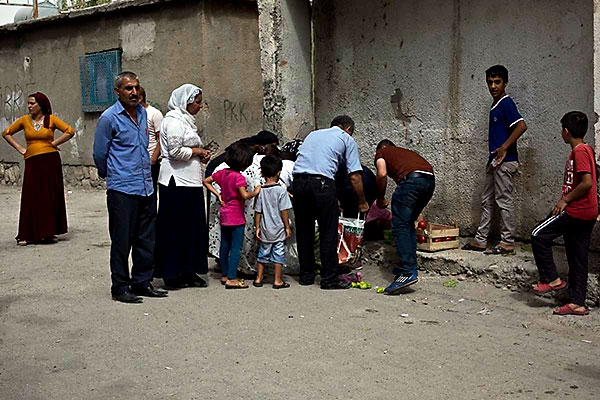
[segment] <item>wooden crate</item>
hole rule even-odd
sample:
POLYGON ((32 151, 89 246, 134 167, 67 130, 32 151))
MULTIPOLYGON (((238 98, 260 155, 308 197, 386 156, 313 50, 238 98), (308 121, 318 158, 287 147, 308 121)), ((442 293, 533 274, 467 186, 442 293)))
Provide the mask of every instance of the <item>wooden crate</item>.
POLYGON ((417 250, 424 251, 433 252, 442 250, 455 249, 459 248, 459 232, 458 223, 454 226, 441 225, 441 224, 428 223, 427 228, 423 230, 417 228, 416 233, 426 237, 426 242, 422 243, 417 242, 417 250), (451 240, 437 241, 440 239, 445 239, 447 238, 454 238, 451 240))

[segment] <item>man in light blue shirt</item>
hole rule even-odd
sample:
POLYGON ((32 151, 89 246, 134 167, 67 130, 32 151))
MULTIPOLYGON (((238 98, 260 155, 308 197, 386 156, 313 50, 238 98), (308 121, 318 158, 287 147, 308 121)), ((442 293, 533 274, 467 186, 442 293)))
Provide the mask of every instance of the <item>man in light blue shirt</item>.
POLYGON ((118 101, 101 115, 96 128, 93 155, 99 176, 107 180, 107 204, 109 216, 109 229, 111 240, 110 263, 112 285, 111 292, 114 300, 129 303, 141 303, 143 298, 137 296, 166 297, 168 292, 154 289, 151 283, 154 263, 155 224, 156 216, 156 199, 153 188, 150 159, 147 147, 149 142, 146 111, 139 103, 139 80, 133 72, 123 72, 116 77, 114 86, 118 101), (130 277, 128 263, 129 253, 132 252, 133 264, 130 277))
POLYGON ((337 252, 338 202, 334 178, 340 165, 345 164, 352 186, 358 197, 360 212, 366 212, 369 208, 364 196, 362 181, 362 172, 357 145, 352 136, 354 129, 354 121, 347 115, 335 117, 329 129, 323 129, 311 132, 301 145, 293 171, 293 207, 296 219, 296 227, 298 251, 300 266, 300 275, 299 284, 304 285, 314 284, 315 274, 314 240, 315 220, 318 222, 320 235, 321 289, 345 289, 351 286, 339 280, 339 270, 337 252))

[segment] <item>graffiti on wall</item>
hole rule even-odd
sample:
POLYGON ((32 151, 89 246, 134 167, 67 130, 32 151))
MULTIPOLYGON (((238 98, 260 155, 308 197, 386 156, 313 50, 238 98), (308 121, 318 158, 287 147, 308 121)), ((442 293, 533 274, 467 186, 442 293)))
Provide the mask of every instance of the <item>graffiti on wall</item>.
POLYGON ((35 83, 31 82, 32 83, 18 84, 8 84, 0 85, 0 98, 2 102, 0 109, 0 118, 10 123, 11 123, 27 112, 27 95, 34 90, 35 83))
POLYGON ((225 120, 226 123, 230 122, 245 123, 249 122, 252 119, 249 113, 246 109, 246 103, 242 102, 237 102, 226 99, 223 102, 223 108, 225 120))

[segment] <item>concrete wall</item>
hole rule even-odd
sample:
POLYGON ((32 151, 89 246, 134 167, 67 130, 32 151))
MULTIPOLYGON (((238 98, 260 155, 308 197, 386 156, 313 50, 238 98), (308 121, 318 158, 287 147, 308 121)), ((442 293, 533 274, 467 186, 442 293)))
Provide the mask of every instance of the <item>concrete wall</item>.
MULTIPOLYGON (((565 112, 575 109, 585 111, 594 123, 593 38, 594 2, 577 0, 552 1, 534 0, 528 2, 508 0, 501 4, 490 0, 425 0, 421 1, 357 0, 315 0, 315 113, 319 127, 327 126, 333 116, 346 112, 355 118, 357 125, 355 137, 360 146, 363 163, 372 166, 376 142, 387 137, 397 144, 417 151, 433 164, 437 174, 436 193, 426 212, 427 219, 450 224, 459 219, 463 233, 474 233, 480 217, 480 199, 487 156, 487 128, 491 99, 485 83, 485 71, 489 66, 502 63, 510 70, 508 92, 516 102, 529 127, 519 143, 521 172, 516 181, 519 237, 528 238, 532 227, 549 212, 559 198, 564 163, 570 149, 561 141, 559 119, 565 112), (391 103, 393 94, 401 95, 401 103, 391 103)), ((590 126, 588 142, 594 143, 593 130, 590 126)))
MULTIPOLYGON (((38 21, 0 27, 0 96, 3 100, 0 109, 0 131, 26 112, 26 95, 35 91, 45 92, 52 101, 54 112, 77 130, 77 136, 63 146, 61 154, 64 164, 93 165, 92 150, 94 130, 99 113, 83 113, 81 109, 81 96, 78 57, 90 53, 118 48, 123 48, 122 69, 136 72, 148 93, 148 101, 165 112, 171 91, 182 83, 194 83, 203 88, 206 107, 196 116, 201 136, 205 143, 213 139, 221 143, 221 148, 238 138, 254 134, 263 127, 263 89, 261 73, 256 2, 239 0, 221 1, 213 0, 197 1, 140 0, 132 2, 124 2, 38 21)), ((19 154, 3 141, 0 145, 0 161, 9 162, 21 161, 19 154)))
POLYGON ((261 48, 261 61, 264 86, 264 127, 277 133, 285 140, 295 138, 304 138, 314 127, 314 119, 312 95, 312 56, 310 4, 308 0, 258 0, 259 18, 259 33, 261 48))

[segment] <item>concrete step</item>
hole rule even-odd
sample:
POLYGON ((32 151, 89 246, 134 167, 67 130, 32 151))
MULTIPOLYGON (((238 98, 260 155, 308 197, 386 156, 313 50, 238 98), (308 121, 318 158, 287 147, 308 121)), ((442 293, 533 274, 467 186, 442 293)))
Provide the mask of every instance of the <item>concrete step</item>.
MULTIPOLYGON (((457 249, 434 252, 417 252, 418 261, 420 270, 426 273, 433 273, 459 280, 477 280, 495 285, 499 289, 515 291, 529 291, 532 284, 538 282, 538 274, 530 244, 517 244, 514 255, 486 255, 482 253, 457 249)), ((391 280, 393 267, 397 265, 398 258, 394 247, 381 241, 373 241, 365 243, 362 265, 370 274, 378 272, 382 274, 384 278, 391 280)), ((590 306, 600 306, 600 253, 590 252, 589 257, 589 268, 587 301, 590 306)), ((555 261, 561 278, 568 281, 568 264, 563 246, 557 245, 554 248, 555 261)), ((461 247, 473 238, 461 238, 461 247)), ((565 295, 557 293, 551 293, 546 296, 565 295)))

